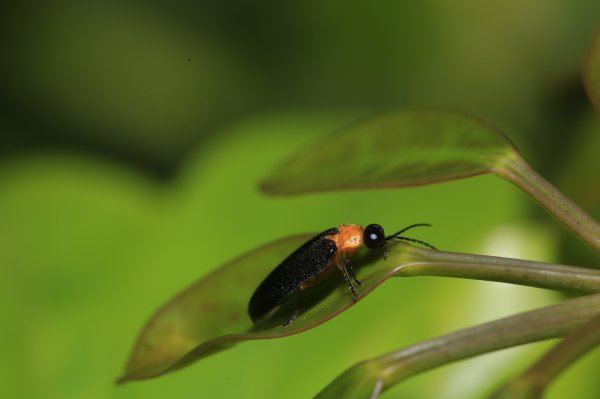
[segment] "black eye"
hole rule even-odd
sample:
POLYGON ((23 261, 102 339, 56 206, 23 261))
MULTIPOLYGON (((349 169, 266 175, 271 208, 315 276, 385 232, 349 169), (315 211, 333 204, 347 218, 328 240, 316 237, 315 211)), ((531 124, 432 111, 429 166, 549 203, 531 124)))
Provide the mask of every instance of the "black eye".
POLYGON ((386 242, 383 228, 377 224, 369 224, 365 229, 363 235, 363 240, 366 246, 371 249, 376 248, 383 248, 386 242))

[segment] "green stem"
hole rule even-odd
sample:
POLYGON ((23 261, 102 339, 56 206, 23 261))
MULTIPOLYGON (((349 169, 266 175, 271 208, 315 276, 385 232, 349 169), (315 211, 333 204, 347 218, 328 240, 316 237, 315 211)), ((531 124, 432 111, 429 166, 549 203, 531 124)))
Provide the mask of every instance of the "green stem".
POLYGON ((591 247, 596 253, 600 254, 600 225, 584 211, 558 190, 530 167, 520 156, 516 155, 506 162, 501 167, 496 170, 497 174, 507 179, 522 189, 550 213, 556 219, 579 238, 591 247))
POLYGON ((563 303, 513 316, 465 329, 413 345, 399 351, 390 353, 371 360, 359 363, 342 374, 320 393, 318 397, 329 398, 340 392, 353 392, 355 387, 357 394, 351 397, 377 398, 379 394, 391 386, 419 373, 459 360, 502 349, 533 342, 563 336, 600 314, 600 293, 567 301, 563 303), (346 386, 355 382, 358 387, 346 386), (360 382, 356 376, 362 376, 360 382))
POLYGON ((598 315, 589 322, 576 329, 540 359, 528 370, 520 376, 504 386, 491 397, 496 399, 507 398, 541 398, 545 389, 559 374, 565 370, 582 356, 598 345, 600 344, 600 317, 598 315))
POLYGON ((430 250, 407 245, 404 255, 406 259, 392 272, 396 276, 438 276, 473 279, 518 284, 556 290, 586 293, 600 292, 600 271, 589 268, 561 265, 517 259, 430 250))

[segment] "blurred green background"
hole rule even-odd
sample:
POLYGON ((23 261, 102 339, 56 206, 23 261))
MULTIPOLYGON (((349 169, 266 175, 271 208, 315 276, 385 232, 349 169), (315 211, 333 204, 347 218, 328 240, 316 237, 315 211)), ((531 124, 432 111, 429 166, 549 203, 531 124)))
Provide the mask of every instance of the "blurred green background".
MULTIPOLYGON (((447 105, 471 111, 505 130, 536 169, 595 216, 600 216, 599 159, 600 125, 585 96, 580 79, 582 63, 600 19, 600 2, 589 0, 513 0, 496 3, 471 0, 282 2, 208 1, 87 2, 33 0, 28 2, 4 1, 0 7, 0 316, 0 389, 6 398, 84 398, 311 397, 351 364, 430 337, 564 299, 559 293, 501 284, 434 278, 392 279, 351 310, 316 329, 285 339, 245 343, 160 379, 115 386, 138 331, 157 307, 218 265, 261 244, 286 235, 321 230, 342 223, 380 223, 390 230, 423 221, 435 225, 414 235, 443 249, 594 266, 600 263, 587 248, 565 235, 559 226, 516 189, 493 175, 414 189, 340 193, 269 199, 256 189, 257 181, 294 149, 346 123, 377 110, 414 105, 447 105)), ((550 344, 544 343, 484 356, 427 373, 389 390, 385 398, 460 398, 481 396, 503 379, 520 371, 550 344)), ((600 388, 597 376, 600 353, 592 353, 561 377, 547 397, 597 398, 600 388)))

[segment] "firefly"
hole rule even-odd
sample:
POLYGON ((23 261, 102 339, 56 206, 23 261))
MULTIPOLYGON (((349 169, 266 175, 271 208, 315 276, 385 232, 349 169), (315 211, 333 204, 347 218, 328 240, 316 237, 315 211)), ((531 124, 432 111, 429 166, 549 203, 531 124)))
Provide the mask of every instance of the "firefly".
MULTIPOLYGON (((435 250, 431 244, 401 235, 408 230, 420 226, 430 226, 429 224, 421 223, 411 225, 391 235, 386 236, 383 227, 377 224, 370 224, 365 227, 352 224, 343 224, 336 228, 330 228, 312 238, 293 252, 274 269, 267 276, 257 288, 250 299, 248 307, 248 313, 253 322, 261 321, 276 308, 284 303, 295 293, 300 292, 315 284, 337 267, 341 273, 352 296, 356 300, 357 296, 355 287, 359 287, 361 283, 357 278, 350 261, 351 256, 360 248, 365 246, 369 249, 378 249, 383 250, 383 257, 387 259, 389 243, 394 240, 418 243, 435 250)), ((289 322, 284 325, 291 323, 298 314, 297 309, 289 322)))

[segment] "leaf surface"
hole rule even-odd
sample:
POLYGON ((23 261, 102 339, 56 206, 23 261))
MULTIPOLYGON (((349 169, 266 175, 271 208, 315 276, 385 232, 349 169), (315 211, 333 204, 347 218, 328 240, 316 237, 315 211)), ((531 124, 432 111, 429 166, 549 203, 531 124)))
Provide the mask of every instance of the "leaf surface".
MULTIPOLYGON (((187 365, 201 358, 230 347, 240 341, 281 337, 294 334, 316 326, 333 317, 354 303, 341 275, 337 270, 324 281, 302 292, 299 317, 288 327, 282 326, 296 309, 297 301, 291 298, 264 322, 254 325, 247 314, 248 301, 257 286, 280 261, 309 239, 312 235, 300 235, 279 240, 249 252, 216 270, 177 296, 156 312, 140 334, 124 374, 117 382, 155 377, 187 365)), ((388 277, 401 257, 410 251, 400 251, 396 247, 411 248, 406 245, 396 245, 385 262, 380 253, 364 252, 355 256, 353 260, 362 284, 358 292, 359 299, 363 297, 388 277)))
POLYGON ((345 127, 299 151, 272 172, 262 183, 263 190, 271 194, 285 195, 311 192, 348 189, 415 186, 467 177, 491 172, 516 151, 509 139, 496 129, 476 118, 463 113, 445 110, 421 109, 397 111, 366 119, 345 127))

